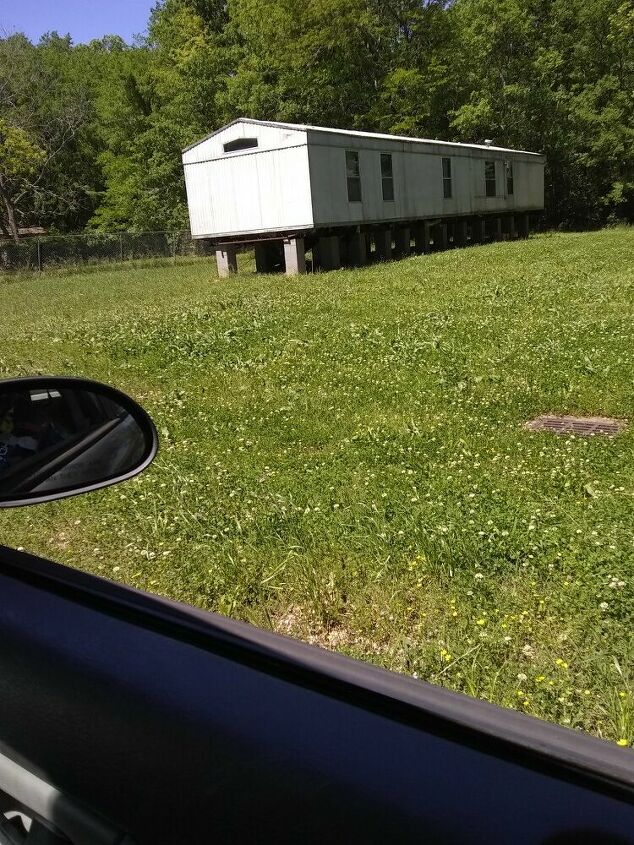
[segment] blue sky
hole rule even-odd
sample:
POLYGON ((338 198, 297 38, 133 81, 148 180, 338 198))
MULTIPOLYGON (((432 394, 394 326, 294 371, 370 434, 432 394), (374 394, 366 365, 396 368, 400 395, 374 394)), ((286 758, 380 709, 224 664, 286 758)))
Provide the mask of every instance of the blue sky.
POLYGON ((156 0, 0 0, 0 37, 15 32, 24 32, 33 42, 37 42, 42 34, 56 29, 61 36, 70 33, 74 43, 80 43, 109 34, 118 34, 130 43, 135 33, 145 33, 150 11, 156 0))

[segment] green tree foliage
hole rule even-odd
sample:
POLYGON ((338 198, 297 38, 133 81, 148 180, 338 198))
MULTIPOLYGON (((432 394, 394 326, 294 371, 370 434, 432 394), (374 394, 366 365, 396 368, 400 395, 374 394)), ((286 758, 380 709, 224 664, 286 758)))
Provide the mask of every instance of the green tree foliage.
POLYGON ((228 7, 237 57, 235 70, 228 79, 218 98, 225 117, 240 114, 263 118, 341 126, 358 126, 363 124, 363 116, 369 109, 384 73, 385 40, 380 18, 366 0, 314 0, 299 5, 295 0, 271 0, 265 4, 255 0, 230 0, 228 7))
POLYGON ((445 0, 429 0, 423 3, 418 0, 375 0, 375 9, 381 20, 384 46, 383 74, 365 119, 371 128, 381 131, 446 139, 450 136, 449 116, 456 105, 455 52, 458 47, 456 33, 447 14, 449 3, 445 0))
POLYGON ((99 129, 104 149, 99 158, 106 183, 105 195, 90 225, 107 230, 173 229, 186 226, 187 217, 181 159, 181 148, 210 130, 219 120, 216 104, 217 78, 224 73, 223 54, 224 4, 207 0, 168 0, 152 12, 147 43, 131 48, 123 47, 112 57, 97 99, 99 129))
MULTIPOLYGON (((80 46, 53 33, 34 46, 21 34, 0 40, 0 113, 5 184, 8 179, 7 160, 23 161, 11 178, 15 220, 68 229, 90 226, 108 230, 173 228, 186 225, 187 215, 180 155, 182 147, 240 115, 476 142, 491 137, 498 144, 543 151, 547 154, 546 219, 550 225, 583 226, 634 218, 634 0, 308 0, 161 0, 151 13, 147 38, 130 46, 114 35, 80 46)), ((5 201, 4 226, 9 225, 5 201)))
POLYGON ((73 48, 68 37, 63 38, 53 33, 44 37, 36 48, 22 35, 15 35, 0 41, 0 118, 5 126, 21 133, 40 154, 22 174, 14 196, 14 217, 19 225, 39 223, 62 229, 82 228, 95 206, 91 194, 100 178, 92 119, 93 115, 91 80, 96 70, 90 51, 83 47, 73 48))
POLYGON ((109 231, 156 228, 157 204, 156 192, 148 182, 150 174, 149 159, 157 153, 149 144, 148 134, 151 129, 151 119, 155 106, 150 68, 151 58, 149 50, 129 48, 123 43, 111 56, 105 68, 102 82, 95 99, 98 131, 101 143, 98 161, 102 169, 105 190, 90 225, 109 231))
POLYGON ((487 136, 502 144, 542 150, 547 154, 547 208, 550 222, 568 224, 599 223, 610 216, 631 218, 633 209, 634 119, 633 33, 634 5, 617 0, 462 0, 449 11, 461 36, 460 71, 462 105, 455 110, 452 126, 461 140, 479 140, 487 136))
POLYGON ((3 206, 0 222, 3 234, 18 241, 18 228, 16 218, 16 208, 19 207, 23 192, 28 191, 29 181, 45 156, 44 152, 35 144, 23 129, 10 125, 0 117, 0 197, 3 206))

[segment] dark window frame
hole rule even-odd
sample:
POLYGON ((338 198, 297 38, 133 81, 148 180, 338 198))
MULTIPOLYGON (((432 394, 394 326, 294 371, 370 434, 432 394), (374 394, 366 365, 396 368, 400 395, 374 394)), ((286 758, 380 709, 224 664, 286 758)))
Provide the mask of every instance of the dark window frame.
POLYGON ((393 163, 393 157, 391 153, 381 153, 380 157, 382 192, 383 202, 395 202, 393 163))
POLYGON ((451 199, 453 195, 452 182, 452 161, 450 157, 442 157, 442 171, 443 193, 443 199, 451 199))
POLYGON ((497 169, 495 160, 485 160, 484 165, 485 191, 486 197, 491 198, 497 196, 497 169), (491 171, 492 169, 493 176, 491 177, 491 171))
POLYGON ((359 155, 359 150, 345 150, 347 193, 349 202, 362 202, 361 179, 359 155))
POLYGON ((507 196, 514 196, 514 183, 513 160, 506 160, 505 163, 506 192, 507 196))

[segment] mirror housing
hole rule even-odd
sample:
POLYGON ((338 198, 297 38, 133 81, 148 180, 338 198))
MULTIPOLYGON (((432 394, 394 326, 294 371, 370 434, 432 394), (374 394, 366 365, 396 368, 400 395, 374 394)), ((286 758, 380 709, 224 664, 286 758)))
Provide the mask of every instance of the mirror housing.
POLYGON ((153 460, 158 450, 158 436, 152 419, 134 400, 110 386, 86 379, 50 376, 38 376, 0 381, 0 507, 13 507, 51 501, 92 491, 124 481, 142 472, 153 460))

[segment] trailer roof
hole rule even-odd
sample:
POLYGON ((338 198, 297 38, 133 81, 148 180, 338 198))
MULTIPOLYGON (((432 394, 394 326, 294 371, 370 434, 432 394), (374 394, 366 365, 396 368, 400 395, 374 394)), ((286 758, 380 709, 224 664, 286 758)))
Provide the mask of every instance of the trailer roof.
POLYGON ((241 123, 247 123, 256 125, 267 126, 292 130, 318 132, 351 136, 362 138, 379 139, 414 143, 444 145, 442 146, 515 153, 538 156, 543 154, 530 151, 507 148, 484 144, 474 144, 444 141, 436 139, 418 138, 392 134, 324 127, 306 124, 297 124, 273 121, 265 121, 244 117, 240 117, 186 147, 181 151, 184 153, 232 126, 241 123))

